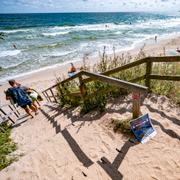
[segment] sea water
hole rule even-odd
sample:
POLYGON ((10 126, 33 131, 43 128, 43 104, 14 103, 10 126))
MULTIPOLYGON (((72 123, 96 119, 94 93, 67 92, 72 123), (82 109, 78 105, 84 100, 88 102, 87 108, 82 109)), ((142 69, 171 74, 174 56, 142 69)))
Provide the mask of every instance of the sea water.
POLYGON ((116 51, 127 50, 135 47, 137 43, 144 42, 149 39, 154 39, 155 35, 159 38, 174 35, 180 33, 180 16, 174 16, 159 14, 145 13, 125 12, 123 13, 61 13, 27 14, 0 14, 0 31, 5 34, 4 40, 0 40, 0 81, 2 81, 24 73, 28 73, 53 66, 82 59, 84 55, 94 56, 98 56, 99 52, 103 51, 105 45, 107 53, 112 53, 114 46, 116 51))

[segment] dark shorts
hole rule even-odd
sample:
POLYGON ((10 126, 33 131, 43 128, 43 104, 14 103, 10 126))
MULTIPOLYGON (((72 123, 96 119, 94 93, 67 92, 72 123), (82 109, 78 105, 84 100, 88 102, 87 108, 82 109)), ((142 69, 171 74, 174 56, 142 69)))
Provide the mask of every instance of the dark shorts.
POLYGON ((27 107, 32 105, 32 102, 30 100, 26 105, 22 105, 21 108, 26 109, 24 108, 28 108, 27 107))

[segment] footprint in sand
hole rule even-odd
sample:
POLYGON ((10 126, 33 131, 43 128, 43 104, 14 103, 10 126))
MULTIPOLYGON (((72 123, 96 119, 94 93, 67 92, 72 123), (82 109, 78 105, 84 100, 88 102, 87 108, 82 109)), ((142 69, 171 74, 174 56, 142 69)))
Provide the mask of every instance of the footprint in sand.
POLYGON ((113 140, 115 140, 115 139, 114 135, 110 132, 108 131, 107 133, 109 137, 113 140))

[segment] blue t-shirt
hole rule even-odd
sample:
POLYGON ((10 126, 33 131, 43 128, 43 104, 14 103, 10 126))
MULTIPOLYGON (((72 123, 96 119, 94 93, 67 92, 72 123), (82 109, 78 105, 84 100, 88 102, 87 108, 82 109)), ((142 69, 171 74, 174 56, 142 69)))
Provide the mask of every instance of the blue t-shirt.
POLYGON ((31 103, 31 101, 24 90, 20 87, 13 87, 8 89, 6 94, 12 98, 14 102, 15 103, 16 103, 20 106, 22 106, 27 105, 31 103))

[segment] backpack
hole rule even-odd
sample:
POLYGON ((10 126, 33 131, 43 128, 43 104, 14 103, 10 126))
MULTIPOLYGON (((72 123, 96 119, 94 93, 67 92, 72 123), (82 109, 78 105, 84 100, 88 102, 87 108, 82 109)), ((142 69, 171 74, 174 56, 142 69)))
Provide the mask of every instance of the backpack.
POLYGON ((8 95, 12 98, 14 103, 16 103, 20 106, 23 106, 29 104, 27 103, 31 103, 31 101, 24 90, 20 87, 12 87, 14 88, 9 88, 6 93, 6 97, 8 95))

